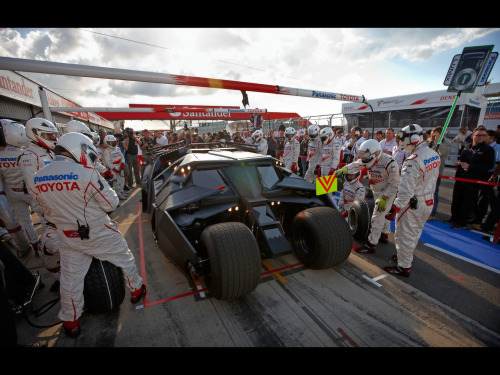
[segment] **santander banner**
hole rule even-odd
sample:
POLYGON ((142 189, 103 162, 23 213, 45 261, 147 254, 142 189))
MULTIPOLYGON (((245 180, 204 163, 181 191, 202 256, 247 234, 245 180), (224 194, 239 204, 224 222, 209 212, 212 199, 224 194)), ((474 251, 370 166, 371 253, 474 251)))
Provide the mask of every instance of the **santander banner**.
MULTIPOLYGON (((42 106, 39 94, 39 85, 23 76, 11 71, 0 70, 0 95, 41 107, 42 106)), ((110 122, 94 113, 84 112, 61 112, 80 119, 87 120, 96 124, 111 127, 113 126, 110 122)), ((45 90, 49 106, 54 107, 79 107, 78 105, 48 90, 45 90)))

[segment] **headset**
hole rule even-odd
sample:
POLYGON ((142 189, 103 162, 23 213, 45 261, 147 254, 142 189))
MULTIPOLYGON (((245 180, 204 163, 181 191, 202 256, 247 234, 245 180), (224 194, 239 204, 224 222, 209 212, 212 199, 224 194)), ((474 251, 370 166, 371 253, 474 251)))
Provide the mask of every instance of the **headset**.
POLYGON ((406 127, 409 132, 402 130, 398 132, 397 137, 400 141, 401 143, 404 142, 407 137, 409 138, 409 142, 410 144, 414 144, 420 141, 420 137, 422 134, 422 130, 420 126, 414 124, 411 124, 406 127), (419 131, 416 126, 417 126, 421 129, 419 131))

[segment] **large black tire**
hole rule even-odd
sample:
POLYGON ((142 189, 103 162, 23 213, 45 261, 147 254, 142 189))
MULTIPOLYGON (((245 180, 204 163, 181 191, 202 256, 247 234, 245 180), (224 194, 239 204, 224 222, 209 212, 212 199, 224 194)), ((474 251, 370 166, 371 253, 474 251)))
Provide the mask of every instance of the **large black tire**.
POLYGON ((362 242, 367 240, 371 227, 371 217, 373 213, 374 207, 374 201, 371 199, 367 199, 363 200, 355 200, 351 205, 348 212, 348 224, 352 237, 357 240, 362 242))
POLYGON ((329 207, 313 207, 302 211, 297 214, 292 223, 292 244, 297 258, 306 266, 312 269, 327 269, 342 263, 349 257, 352 246, 352 238, 349 229, 345 220, 336 209, 329 207))
POLYGON ((212 225, 206 228, 201 235, 200 239, 202 244, 206 249, 208 254, 210 266, 210 271, 206 280, 209 291, 215 298, 223 300, 240 297, 253 291, 257 286, 260 280, 261 272, 261 259, 258 244, 250 229, 243 224, 238 222, 229 222, 212 225))
POLYGON ((86 310, 94 314, 117 310, 124 299, 125 293, 125 285, 122 270, 118 267, 107 261, 103 261, 93 258, 92 262, 84 280, 84 297, 86 310))

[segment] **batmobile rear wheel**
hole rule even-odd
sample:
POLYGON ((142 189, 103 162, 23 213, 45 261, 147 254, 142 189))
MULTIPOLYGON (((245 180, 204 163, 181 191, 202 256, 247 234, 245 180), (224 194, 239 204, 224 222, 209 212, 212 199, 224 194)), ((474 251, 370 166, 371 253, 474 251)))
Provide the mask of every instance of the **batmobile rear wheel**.
POLYGON ((89 312, 94 314, 117 310, 124 299, 125 293, 125 286, 122 269, 107 261, 103 261, 93 258, 91 265, 84 279, 84 293, 85 307, 89 312))
POLYGON ((348 222, 352 237, 357 240, 362 242, 366 240, 369 234, 371 227, 371 217, 373 213, 374 207, 374 201, 370 199, 364 200, 355 200, 351 205, 349 209, 348 216, 348 222))
POLYGON ((207 286, 211 294, 215 297, 222 300, 239 297, 252 292, 257 286, 260 280, 261 268, 261 261, 259 248, 256 240, 249 228, 243 224, 238 222, 229 222, 212 225, 206 228, 201 235, 200 240, 207 250, 210 264, 210 273, 207 278, 207 286))
POLYGON ((292 244, 297 258, 306 266, 312 269, 324 269, 332 267, 342 263, 349 257, 352 245, 352 238, 349 229, 345 220, 338 211, 330 207, 313 207, 299 212, 295 217, 292 223, 292 244))

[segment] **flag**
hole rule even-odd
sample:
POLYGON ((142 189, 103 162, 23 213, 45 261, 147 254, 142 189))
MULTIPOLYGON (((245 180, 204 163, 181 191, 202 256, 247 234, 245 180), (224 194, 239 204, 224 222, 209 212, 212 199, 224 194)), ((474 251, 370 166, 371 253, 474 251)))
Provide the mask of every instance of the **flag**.
POLYGON ((248 106, 249 104, 249 102, 247 94, 245 90, 240 90, 243 96, 242 104, 243 104, 246 109, 247 104, 248 106))
POLYGON ((316 179, 316 195, 320 195, 337 191, 337 180, 336 175, 329 175, 331 176, 327 176, 321 177, 316 179))

